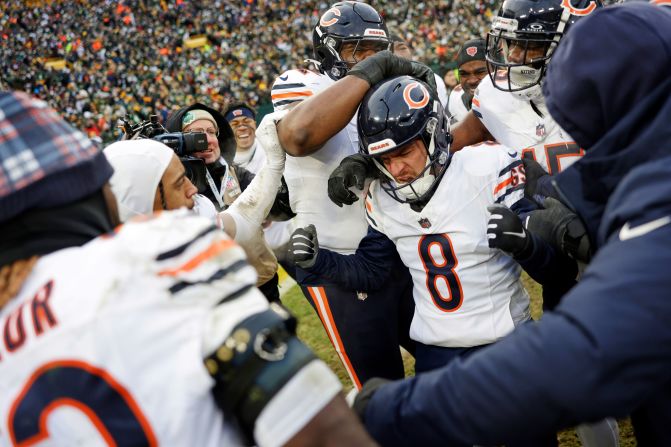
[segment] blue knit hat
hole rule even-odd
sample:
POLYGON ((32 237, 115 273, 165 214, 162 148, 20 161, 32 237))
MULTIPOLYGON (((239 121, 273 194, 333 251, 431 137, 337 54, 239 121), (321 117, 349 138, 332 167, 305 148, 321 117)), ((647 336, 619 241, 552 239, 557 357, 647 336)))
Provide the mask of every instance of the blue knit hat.
POLYGON ((31 209, 56 207, 76 201, 101 189, 114 172, 102 152, 82 133, 72 127, 44 102, 19 92, 0 92, 0 224, 31 209))

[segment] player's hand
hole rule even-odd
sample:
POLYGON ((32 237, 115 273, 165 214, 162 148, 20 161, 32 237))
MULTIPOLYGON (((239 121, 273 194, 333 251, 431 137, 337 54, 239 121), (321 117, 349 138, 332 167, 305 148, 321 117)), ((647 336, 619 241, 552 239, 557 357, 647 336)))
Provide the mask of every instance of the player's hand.
POLYGON ((366 178, 372 177, 375 169, 370 159, 361 154, 355 154, 349 156, 342 160, 340 164, 331 174, 328 180, 328 195, 332 202, 341 207, 344 205, 350 205, 357 201, 359 197, 348 189, 353 186, 360 190, 363 190, 366 178))
POLYGON ((546 182, 549 184, 550 176, 540 164, 536 160, 529 158, 523 158, 522 160, 524 165, 526 181, 525 182, 525 196, 528 198, 533 200, 538 203, 542 203, 545 196, 547 195, 544 187, 546 182))
POLYGON ((288 250, 288 255, 289 261, 301 268, 308 269, 312 267, 316 261, 319 249, 317 234, 315 226, 311 224, 304 228, 299 228, 294 231, 290 238, 288 250))
POLYGON ((519 217, 510 209, 502 205, 491 205, 486 208, 491 213, 488 225, 487 234, 489 247, 494 248, 498 248, 514 257, 520 256, 526 253, 533 243, 532 238, 524 227, 519 217))
POLYGON ((353 410, 359 417, 362 422, 364 421, 365 413, 369 402, 375 392, 382 386, 390 382, 390 380, 379 378, 372 378, 365 382, 361 390, 357 393, 351 406, 353 410))
POLYGON ((386 79, 398 76, 408 75, 418 79, 428 84, 436 98, 437 86, 435 80, 435 74, 429 67, 421 63, 402 58, 394 54, 390 50, 385 50, 377 53, 356 64, 347 74, 358 77, 373 86, 386 79))
POLYGON ((256 136, 265 152, 266 156, 266 163, 269 168, 281 173, 284 169, 285 164, 286 154, 280 143, 277 133, 276 124, 288 112, 284 110, 265 115, 256 131, 256 136))
POLYGON ((546 198, 543 203, 544 209, 532 211, 526 221, 526 226, 528 230, 558 248, 573 259, 583 262, 588 262, 591 257, 591 248, 589 239, 584 225, 578 216, 562 203, 554 198, 546 198))

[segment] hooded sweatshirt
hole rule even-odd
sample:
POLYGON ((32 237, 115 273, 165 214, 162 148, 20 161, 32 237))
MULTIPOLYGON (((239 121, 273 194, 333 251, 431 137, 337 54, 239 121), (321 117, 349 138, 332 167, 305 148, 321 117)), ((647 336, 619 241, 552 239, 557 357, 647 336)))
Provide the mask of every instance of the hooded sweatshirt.
POLYGON ((544 89, 551 115, 586 151, 585 157, 555 178, 559 189, 585 222, 598 249, 581 280, 563 299, 554 312, 546 312, 540 322, 519 327, 507 338, 466 358, 415 378, 383 386, 374 393, 366 409, 364 422, 368 431, 381 445, 492 445, 526 441, 553 430, 609 417, 631 417, 639 445, 671 445, 671 332, 671 166, 671 9, 638 2, 604 8, 576 24, 563 38, 550 63, 544 89))

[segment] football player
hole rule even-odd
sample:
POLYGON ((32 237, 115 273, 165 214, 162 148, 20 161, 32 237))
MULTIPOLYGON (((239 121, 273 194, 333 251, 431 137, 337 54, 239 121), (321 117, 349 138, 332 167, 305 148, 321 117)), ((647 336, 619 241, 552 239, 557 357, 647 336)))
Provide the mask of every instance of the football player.
MULTIPOLYGON (((368 4, 356 2, 343 2, 332 5, 321 17, 313 32, 314 54, 319 64, 320 74, 304 70, 290 70, 280 75, 273 84, 271 94, 275 108, 291 108, 278 125, 279 138, 288 154, 284 176, 288 186, 291 208, 296 214, 296 226, 315 225, 323 236, 322 245, 339 253, 352 254, 368 230, 362 203, 348 209, 338 208, 327 197, 328 174, 347 156, 358 152, 358 140, 355 122, 351 122, 352 115, 343 120, 342 127, 323 134, 322 128, 329 125, 330 118, 320 122, 304 122, 302 116, 311 119, 330 110, 322 106, 309 104, 312 99, 323 94, 341 78, 345 77, 352 65, 389 46, 386 26, 378 13, 368 4), (300 131, 313 130, 320 132, 317 138, 307 143, 291 127, 298 122, 300 131), (299 158, 290 155, 308 155, 299 158)), ((408 334, 413 305, 411 278, 398 256, 389 258, 389 264, 399 271, 392 281, 374 288, 350 288, 324 279, 316 272, 305 271, 305 264, 297 264, 296 279, 306 297, 316 311, 354 386, 358 389, 369 378, 377 376, 403 378, 404 370, 399 343, 411 351, 408 334)))
POLYGON ((107 184, 113 170, 104 156, 83 134, 68 125, 41 101, 33 100, 23 93, 0 93, 0 127, 7 132, 0 144, 0 324, 5 333, 0 345, 0 444, 5 445, 158 445, 361 445, 372 444, 339 395, 340 382, 295 336, 295 322, 280 306, 271 306, 253 286, 257 276, 239 247, 209 221, 181 209, 120 226, 114 199, 107 184))
POLYGON ((570 135, 557 124, 547 111, 541 89, 548 63, 564 35, 569 32, 572 25, 601 6, 600 0, 505 0, 494 19, 486 39, 486 58, 489 75, 482 80, 475 91, 472 103, 472 109, 452 131, 453 139, 452 150, 457 151, 466 146, 491 139, 495 140, 508 147, 521 151, 522 157, 534 160, 550 174, 556 174, 576 161, 583 155, 583 151, 572 139, 570 135))
MULTIPOLYGON (((416 372, 423 372, 442 366, 455 357, 469 354, 477 348, 494 342, 508 333, 517 325, 529 319, 529 297, 520 282, 520 267, 512 258, 489 245, 492 237, 509 237, 488 226, 488 206, 505 205, 522 212, 533 206, 523 197, 524 181, 522 162, 515 151, 508 150, 497 144, 485 144, 451 155, 449 151, 448 121, 442 107, 425 84, 411 77, 403 76, 377 84, 364 98, 358 116, 358 129, 361 151, 376 164, 377 176, 367 191, 365 204, 370 231, 353 256, 343 256, 323 249, 314 227, 298 229, 292 237, 290 248, 304 262, 313 264, 307 269, 337 281, 354 285, 377 281, 383 282, 397 273, 379 268, 378 264, 397 252, 412 274, 415 311, 409 335, 416 341, 416 372)), ((522 260, 532 257, 539 248, 533 238, 527 238, 519 221, 522 237, 512 236, 516 246, 510 249, 522 260)))

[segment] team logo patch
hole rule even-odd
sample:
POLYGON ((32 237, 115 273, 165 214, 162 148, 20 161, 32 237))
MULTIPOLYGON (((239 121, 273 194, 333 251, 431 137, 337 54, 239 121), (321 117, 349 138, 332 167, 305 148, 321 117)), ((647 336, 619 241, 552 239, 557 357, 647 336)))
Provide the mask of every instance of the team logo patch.
POLYGON ((241 116, 243 113, 243 111, 239 109, 237 110, 232 111, 233 116, 241 116))
POLYGON ((542 137, 544 136, 546 132, 545 127, 543 123, 539 123, 536 127, 536 134, 538 137, 542 137))
POLYGON ((432 224, 431 223, 428 219, 429 218, 422 218, 418 220, 418 222, 421 228, 426 229, 430 228, 432 224))
POLYGON ((478 50, 477 47, 468 47, 467 49, 466 47, 466 52, 470 57, 474 57, 477 53, 478 50))
POLYGON ((406 86, 403 92, 403 99, 410 109, 421 109, 425 107, 429 102, 430 97, 429 93, 424 86, 417 82, 412 82, 406 86), (412 98, 412 91, 416 89, 422 94, 421 99, 417 100, 412 98))
POLYGON ((577 8, 572 5, 570 0, 562 0, 561 6, 569 11, 572 15, 583 16, 588 15, 596 9, 597 5, 594 1, 590 1, 590 3, 584 8, 577 8))
POLYGON ((320 26, 328 27, 338 22, 339 18, 341 14, 340 10, 334 7, 326 11, 322 16, 320 20, 320 26), (330 19, 326 17, 332 15, 330 19))

